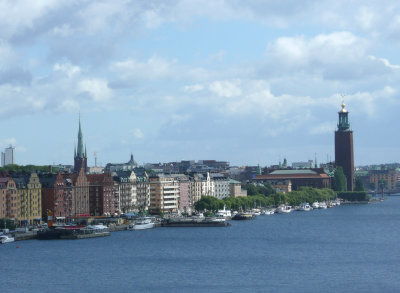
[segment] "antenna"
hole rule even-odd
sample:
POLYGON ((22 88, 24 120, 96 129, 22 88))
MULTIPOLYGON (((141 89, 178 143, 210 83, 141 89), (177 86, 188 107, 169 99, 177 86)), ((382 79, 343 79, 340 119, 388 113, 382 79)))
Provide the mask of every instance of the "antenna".
POLYGON ((95 163, 95 167, 97 167, 97 152, 94 152, 95 163))

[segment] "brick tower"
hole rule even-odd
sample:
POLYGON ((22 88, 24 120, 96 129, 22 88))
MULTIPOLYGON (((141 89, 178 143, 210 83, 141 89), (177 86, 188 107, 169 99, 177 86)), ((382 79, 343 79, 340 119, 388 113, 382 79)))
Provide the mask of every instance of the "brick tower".
POLYGON ((354 162, 353 139, 353 132, 350 128, 350 124, 348 118, 349 112, 345 109, 345 105, 343 101, 342 105, 342 109, 338 112, 339 116, 338 128, 335 132, 335 162, 336 166, 341 166, 346 177, 347 183, 347 191, 353 191, 354 187, 354 162))

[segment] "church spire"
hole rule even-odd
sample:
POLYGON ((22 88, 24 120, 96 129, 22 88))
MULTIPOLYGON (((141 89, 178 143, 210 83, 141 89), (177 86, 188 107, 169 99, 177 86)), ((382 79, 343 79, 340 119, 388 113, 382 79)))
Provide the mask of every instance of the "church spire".
POLYGON ((80 113, 79 115, 79 124, 78 139, 77 152, 76 156, 80 158, 83 158, 84 156, 83 141, 83 137, 81 128, 80 113))

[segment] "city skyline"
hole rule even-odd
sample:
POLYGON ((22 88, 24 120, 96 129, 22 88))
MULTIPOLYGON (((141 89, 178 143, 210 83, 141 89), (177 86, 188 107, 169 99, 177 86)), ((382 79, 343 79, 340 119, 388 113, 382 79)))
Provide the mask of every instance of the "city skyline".
POLYGON ((233 165, 274 165, 286 157, 291 162, 313 160, 316 152, 318 162, 325 162, 328 156, 334 160, 334 132, 337 126, 337 116, 344 93, 354 138, 354 165, 398 162, 398 137, 392 131, 400 104, 398 90, 400 59, 395 53, 399 46, 396 36, 400 33, 400 23, 396 21, 400 6, 394 1, 382 4, 371 1, 310 1, 305 4, 291 1, 272 2, 204 1, 148 1, 144 4, 134 1, 90 1, 70 3, 16 1, 1 3, 0 52, 1 149, 14 144, 17 164, 73 164, 79 113, 81 113, 82 131, 87 148, 88 165, 94 165, 94 151, 98 154, 98 164, 128 161, 132 151, 138 163, 210 159, 229 161, 233 165))

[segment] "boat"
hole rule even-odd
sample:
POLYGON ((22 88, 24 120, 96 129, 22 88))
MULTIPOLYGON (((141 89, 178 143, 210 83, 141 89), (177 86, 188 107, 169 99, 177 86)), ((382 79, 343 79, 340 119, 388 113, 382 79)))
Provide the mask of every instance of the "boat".
POLYGON ((264 210, 262 213, 262 215, 271 215, 275 213, 274 209, 266 209, 268 210, 264 210))
POLYGON ((319 202, 319 207, 317 208, 322 209, 327 209, 327 205, 325 201, 324 201, 320 203, 319 202))
POLYGON ((74 230, 71 233, 60 235, 59 239, 83 239, 88 238, 101 237, 110 236, 110 232, 108 227, 100 224, 98 225, 89 225, 85 227, 80 229, 74 230))
POLYGON ((281 205, 276 209, 276 212, 281 214, 282 213, 289 213, 293 211, 292 207, 291 206, 281 205))
POLYGON ((0 243, 3 244, 7 243, 14 242, 14 238, 12 237, 6 236, 8 235, 1 235, 0 238, 0 243))
POLYGON ((313 208, 308 204, 310 203, 301 203, 298 210, 301 211, 311 211, 313 208))
POLYGON ((155 224, 152 218, 148 217, 143 217, 145 218, 141 218, 137 220, 136 219, 133 229, 136 230, 141 230, 153 228, 155 227, 155 224))
POLYGON ((222 218, 226 219, 230 219, 232 216, 232 214, 230 210, 226 210, 226 206, 225 205, 223 210, 218 210, 218 213, 217 211, 216 216, 222 218))
POLYGON ((260 209, 252 209, 251 213, 256 216, 260 216, 261 214, 261 213, 260 209))
POLYGON ((256 216, 250 213, 238 213, 231 219, 234 220, 248 220, 256 218, 254 217, 256 216))
POLYGON ((165 227, 222 227, 231 226, 231 224, 227 222, 224 218, 218 217, 209 217, 201 219, 194 217, 189 217, 187 218, 175 218, 167 219, 162 222, 162 226, 165 227))
POLYGON ((318 209, 319 207, 319 203, 320 202, 317 201, 313 202, 312 207, 314 209, 318 209))

